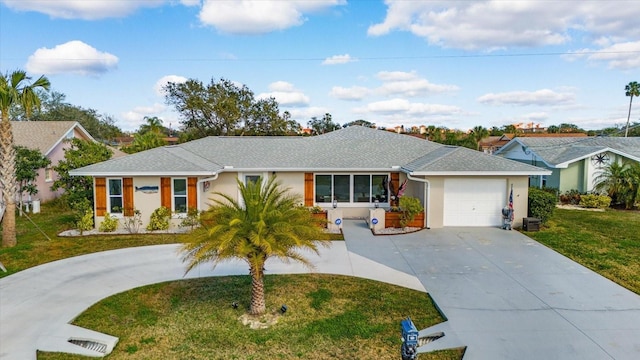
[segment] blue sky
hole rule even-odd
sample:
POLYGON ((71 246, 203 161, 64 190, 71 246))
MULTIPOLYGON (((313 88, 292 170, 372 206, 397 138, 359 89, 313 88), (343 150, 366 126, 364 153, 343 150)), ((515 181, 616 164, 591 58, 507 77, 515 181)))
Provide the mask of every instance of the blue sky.
MULTIPOLYGON (((477 1, 355 0, 41 0, 0 0, 0 72, 24 69, 34 78, 44 74, 51 80, 53 90, 66 94, 67 102, 112 116, 123 130, 136 130, 146 116, 159 116, 166 126, 178 127, 179 118, 165 102, 160 87, 168 81, 227 79, 247 86, 259 97, 272 96, 304 126, 311 117, 331 113, 335 122, 341 124, 362 118, 383 127, 433 125, 465 130, 478 125, 488 127, 520 123, 544 126, 572 123, 589 130, 626 123, 629 101, 623 87, 631 81, 640 81, 640 1, 556 0, 552 1, 504 0, 477 1)), ((630 121, 640 121, 640 100, 632 112, 630 121)))

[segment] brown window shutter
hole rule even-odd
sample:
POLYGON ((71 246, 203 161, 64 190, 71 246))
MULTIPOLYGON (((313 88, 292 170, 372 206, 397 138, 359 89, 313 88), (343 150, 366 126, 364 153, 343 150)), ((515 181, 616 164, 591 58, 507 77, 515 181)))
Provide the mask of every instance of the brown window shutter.
POLYGON ((392 188, 394 192, 398 192, 399 188, 399 173, 395 172, 396 173, 391 173, 391 188, 392 188))
POLYGON ((106 178, 95 178, 95 198, 96 216, 104 216, 107 210, 106 193, 106 178))
POLYGON ((165 207, 169 209, 172 209, 171 190, 171 178, 167 178, 163 177, 161 179, 161 206, 165 207))
POLYGON ((190 209, 197 209, 197 178, 195 177, 189 177, 187 181, 188 186, 187 187, 187 197, 188 195, 187 204, 187 208, 190 209))
POLYGON ((314 178, 313 173, 305 173, 304 176, 304 205, 308 207, 309 207, 313 206, 314 200, 314 178))
POLYGON ((133 216, 134 212, 133 187, 133 178, 123 178, 123 198, 124 216, 133 216))

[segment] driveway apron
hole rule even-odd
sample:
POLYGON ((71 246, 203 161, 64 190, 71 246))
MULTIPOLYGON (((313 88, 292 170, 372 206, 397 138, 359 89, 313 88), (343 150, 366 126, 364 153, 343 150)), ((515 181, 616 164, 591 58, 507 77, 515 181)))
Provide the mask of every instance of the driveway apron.
POLYGON ((610 281, 518 232, 491 228, 449 228, 424 230, 406 235, 372 236, 363 221, 345 221, 344 229, 348 250, 401 271, 415 274, 430 294, 448 321, 420 332, 421 336, 439 331, 445 331, 445 337, 420 348, 421 352, 461 345, 467 346, 464 359, 620 359, 640 359, 640 296, 610 281))

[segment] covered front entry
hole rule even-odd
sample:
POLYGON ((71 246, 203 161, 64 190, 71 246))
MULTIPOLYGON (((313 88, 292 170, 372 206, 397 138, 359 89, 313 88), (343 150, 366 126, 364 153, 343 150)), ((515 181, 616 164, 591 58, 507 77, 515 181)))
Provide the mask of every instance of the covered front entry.
POLYGON ((502 222, 501 209, 506 205, 507 195, 507 186, 506 179, 461 178, 460 178, 444 179, 444 204, 443 225, 452 227, 457 226, 465 227, 474 226, 501 226, 502 222))

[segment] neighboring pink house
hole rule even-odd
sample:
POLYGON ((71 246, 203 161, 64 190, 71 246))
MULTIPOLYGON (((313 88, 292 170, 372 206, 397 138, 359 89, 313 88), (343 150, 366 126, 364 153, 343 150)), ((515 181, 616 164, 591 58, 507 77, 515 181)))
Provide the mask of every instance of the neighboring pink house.
MULTIPOLYGON (((63 190, 52 191, 51 186, 58 176, 53 169, 59 161, 64 159, 64 149, 71 147, 67 139, 78 138, 90 141, 96 141, 78 122, 72 121, 12 121, 12 126, 15 145, 40 150, 40 152, 51 160, 51 165, 45 169, 39 170, 36 182, 38 192, 33 198, 33 200, 37 199, 43 202, 49 201, 59 196, 63 190)), ((119 155, 116 152, 121 153, 115 150, 114 157, 119 155)))

